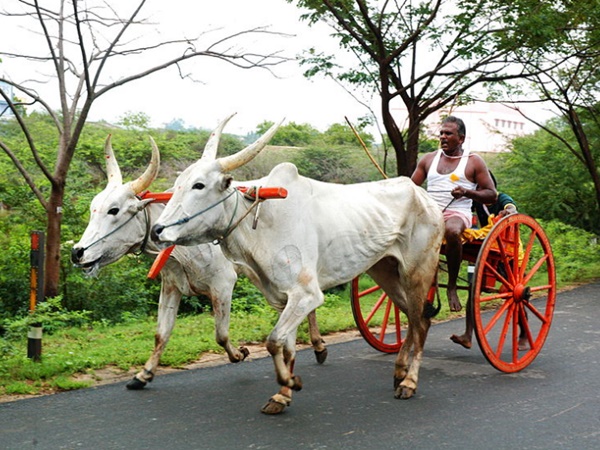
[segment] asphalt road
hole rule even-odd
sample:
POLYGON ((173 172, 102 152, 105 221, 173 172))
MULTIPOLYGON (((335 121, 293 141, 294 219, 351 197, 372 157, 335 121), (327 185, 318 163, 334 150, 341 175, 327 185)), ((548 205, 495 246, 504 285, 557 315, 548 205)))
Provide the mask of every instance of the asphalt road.
POLYGON ((145 391, 129 392, 123 383, 0 404, 0 449, 384 449, 600 449, 600 313, 600 282, 559 294, 552 328, 543 350, 529 367, 517 374, 504 374, 491 367, 476 347, 468 351, 450 342, 449 335, 463 329, 463 320, 434 325, 429 334, 416 397, 406 401, 393 399, 392 374, 394 356, 381 354, 371 349, 362 339, 329 346, 329 358, 323 366, 317 365, 310 350, 300 352, 296 368, 304 382, 304 389, 294 395, 292 406, 281 416, 267 416, 260 413, 260 408, 277 389, 270 358, 159 376, 145 391))

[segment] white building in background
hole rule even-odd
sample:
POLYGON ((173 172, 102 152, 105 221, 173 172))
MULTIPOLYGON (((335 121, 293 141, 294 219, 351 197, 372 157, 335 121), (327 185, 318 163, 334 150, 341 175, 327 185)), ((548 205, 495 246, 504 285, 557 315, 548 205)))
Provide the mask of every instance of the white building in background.
MULTIPOLYGON (((6 118, 13 117, 13 114, 4 98, 5 97, 0 96, 0 119, 4 119, 6 118)), ((13 87, 10 85, 0 81, 0 89, 2 89, 9 98, 13 99, 13 87)))
POLYGON ((534 132, 537 128, 523 117, 518 111, 502 104, 496 103, 477 102, 467 105, 444 108, 429 116, 425 122, 427 133, 431 138, 437 139, 439 135, 439 128, 444 117, 451 115, 458 117, 465 122, 466 130, 465 148, 477 152, 501 152, 510 150, 507 144, 513 138, 534 132))

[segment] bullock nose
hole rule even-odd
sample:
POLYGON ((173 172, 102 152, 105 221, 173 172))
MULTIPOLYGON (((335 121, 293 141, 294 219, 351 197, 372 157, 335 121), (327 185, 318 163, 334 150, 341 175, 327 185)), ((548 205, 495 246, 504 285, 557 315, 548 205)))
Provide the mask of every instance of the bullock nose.
POLYGON ((79 262, 83 256, 85 251, 83 248, 79 248, 73 247, 71 253, 71 261, 75 264, 79 263, 79 262))
POLYGON ((154 241, 159 241, 159 236, 162 232, 164 230, 164 226, 162 226, 157 224, 153 226, 151 232, 151 239, 154 241))

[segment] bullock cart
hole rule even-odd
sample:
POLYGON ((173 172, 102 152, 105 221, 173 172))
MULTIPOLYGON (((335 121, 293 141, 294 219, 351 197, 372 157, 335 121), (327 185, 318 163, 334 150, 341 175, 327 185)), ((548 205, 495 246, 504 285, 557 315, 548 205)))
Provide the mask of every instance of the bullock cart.
MULTIPOLYGON (((487 236, 468 240, 463 246, 463 259, 469 262, 469 273, 467 279, 461 276, 459 289, 468 291, 469 298, 467 314, 471 314, 478 344, 485 357, 493 367, 503 372, 511 373, 519 371, 528 366, 540 352, 548 334, 553 316, 556 292, 555 268, 550 243, 543 229, 533 218, 523 214, 514 214, 503 218, 490 225, 487 236), (525 336, 528 344, 526 350, 519 350, 519 336, 525 336)), ((397 353, 403 341, 400 312, 386 294, 366 276, 354 278, 351 285, 351 305, 358 328, 365 340, 374 348, 384 353, 397 353)), ((445 264, 444 249, 442 245, 437 283, 429 291, 428 300, 432 304, 437 296, 439 302, 439 288, 447 287, 442 281, 445 264)))

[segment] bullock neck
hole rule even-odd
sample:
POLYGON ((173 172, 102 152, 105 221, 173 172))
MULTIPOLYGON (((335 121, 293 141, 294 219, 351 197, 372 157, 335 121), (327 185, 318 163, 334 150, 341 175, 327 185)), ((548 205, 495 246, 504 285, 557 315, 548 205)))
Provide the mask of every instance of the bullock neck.
POLYGON ((242 194, 236 189, 237 193, 235 207, 228 224, 224 231, 217 236, 213 243, 216 245, 220 245, 242 222, 254 209, 255 211, 254 221, 252 227, 255 230, 258 218, 258 214, 260 210, 260 205, 264 199, 259 198, 258 191, 254 197, 242 194), (239 203, 239 198, 243 195, 245 199, 252 200, 252 203, 240 217, 234 222, 236 216, 239 203))
MULTIPOLYGON (((144 224, 145 230, 144 235, 142 239, 139 243, 139 248, 131 253, 138 255, 141 254, 149 254, 153 255, 157 254, 160 250, 156 244, 150 239, 150 235, 151 229, 153 225, 152 218, 152 213, 151 208, 160 209, 164 209, 164 205, 159 204, 155 203, 151 203, 144 207, 144 224)), ((161 214, 155 214, 154 218, 157 217, 161 214)))

